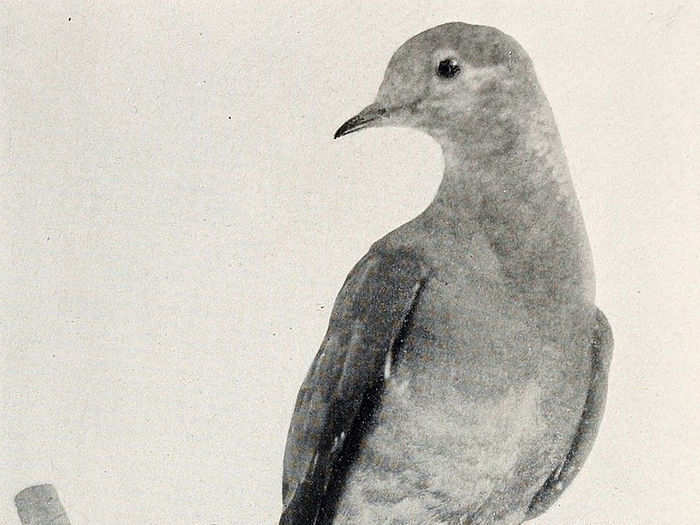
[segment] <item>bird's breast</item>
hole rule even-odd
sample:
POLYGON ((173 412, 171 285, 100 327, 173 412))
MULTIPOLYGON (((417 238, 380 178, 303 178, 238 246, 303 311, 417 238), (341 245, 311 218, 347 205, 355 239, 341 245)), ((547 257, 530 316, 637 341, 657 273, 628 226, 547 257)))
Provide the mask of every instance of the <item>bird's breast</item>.
POLYGON ((437 516, 463 516, 486 511, 491 506, 525 512, 529 499, 565 456, 577 427, 586 395, 590 362, 583 334, 571 329, 554 339, 544 335, 526 305, 513 302, 498 280, 480 278, 478 272, 467 269, 469 276, 446 272, 434 274, 424 285, 403 340, 393 360, 380 405, 350 473, 341 508, 347 517, 360 508, 366 521, 347 521, 351 523, 380 523, 387 515, 397 520, 405 513, 408 523, 416 523, 414 515, 433 523, 437 516))

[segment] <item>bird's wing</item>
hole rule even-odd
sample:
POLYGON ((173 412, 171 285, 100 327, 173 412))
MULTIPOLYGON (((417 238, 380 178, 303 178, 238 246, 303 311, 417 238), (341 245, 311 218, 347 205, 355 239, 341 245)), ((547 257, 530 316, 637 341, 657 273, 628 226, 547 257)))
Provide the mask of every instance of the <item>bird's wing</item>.
POLYGON ((390 367, 392 349, 400 343, 402 330, 409 321, 421 287, 428 274, 427 268, 413 252, 405 251, 384 252, 372 249, 350 272, 335 302, 326 336, 299 391, 289 430, 284 457, 283 496, 284 508, 279 525, 313 525, 328 508, 332 483, 342 483, 343 471, 342 465, 365 428, 383 385, 385 367, 390 367))
POLYGON ((597 309, 596 324, 591 344, 592 366, 592 377, 578 430, 573 440, 571 447, 564 460, 550 476, 542 487, 536 494, 531 502, 528 510, 527 519, 532 519, 547 510, 561 494, 574 478, 582 466, 591 449, 603 415, 607 391, 608 372, 614 344, 611 328, 605 316, 601 311, 597 309))

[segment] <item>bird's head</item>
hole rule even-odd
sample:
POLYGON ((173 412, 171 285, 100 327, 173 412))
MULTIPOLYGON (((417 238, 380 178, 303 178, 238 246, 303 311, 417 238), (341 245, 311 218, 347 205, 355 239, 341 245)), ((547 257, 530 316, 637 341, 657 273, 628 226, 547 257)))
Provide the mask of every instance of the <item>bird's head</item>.
POLYGON ((461 23, 447 23, 420 33, 403 44, 395 53, 389 63, 375 101, 340 127, 335 134, 335 138, 369 127, 384 126, 412 127, 424 131, 443 144, 457 140, 491 148, 504 149, 517 133, 517 122, 531 100, 538 98, 539 89, 530 59, 518 43, 512 38, 495 28, 461 23))

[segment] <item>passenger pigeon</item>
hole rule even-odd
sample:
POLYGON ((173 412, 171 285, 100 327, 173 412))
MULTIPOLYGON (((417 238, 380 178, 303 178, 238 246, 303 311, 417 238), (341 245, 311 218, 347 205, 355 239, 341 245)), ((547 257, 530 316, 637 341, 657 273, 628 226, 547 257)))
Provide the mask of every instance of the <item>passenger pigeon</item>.
POLYGON ((376 241, 350 273, 336 299, 325 338, 301 387, 291 421, 284 458, 282 525, 409 524, 520 524, 546 511, 574 478, 590 450, 603 413, 613 341, 608 321, 594 303, 594 276, 587 237, 555 122, 528 55, 514 39, 491 27, 449 22, 421 33, 404 43, 391 58, 375 101, 340 127, 335 138, 369 127, 404 126, 424 131, 442 146, 445 173, 434 200, 419 216, 376 241))

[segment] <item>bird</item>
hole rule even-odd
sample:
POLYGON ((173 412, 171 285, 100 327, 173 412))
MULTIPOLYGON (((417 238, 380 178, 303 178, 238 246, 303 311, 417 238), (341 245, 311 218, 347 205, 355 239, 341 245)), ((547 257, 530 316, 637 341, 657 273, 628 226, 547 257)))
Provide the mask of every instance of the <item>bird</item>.
POLYGON ((390 126, 414 128, 432 137, 441 146, 445 170, 433 200, 419 215, 380 238, 351 270, 334 301, 327 332, 298 393, 284 449, 281 525, 428 524, 516 525, 548 510, 579 472, 592 447, 604 412, 613 339, 609 322, 595 304, 595 280, 589 242, 558 129, 528 54, 514 38, 493 27, 452 22, 423 31, 402 44, 390 59, 374 102, 344 123, 335 134, 335 139, 364 129, 390 126))

